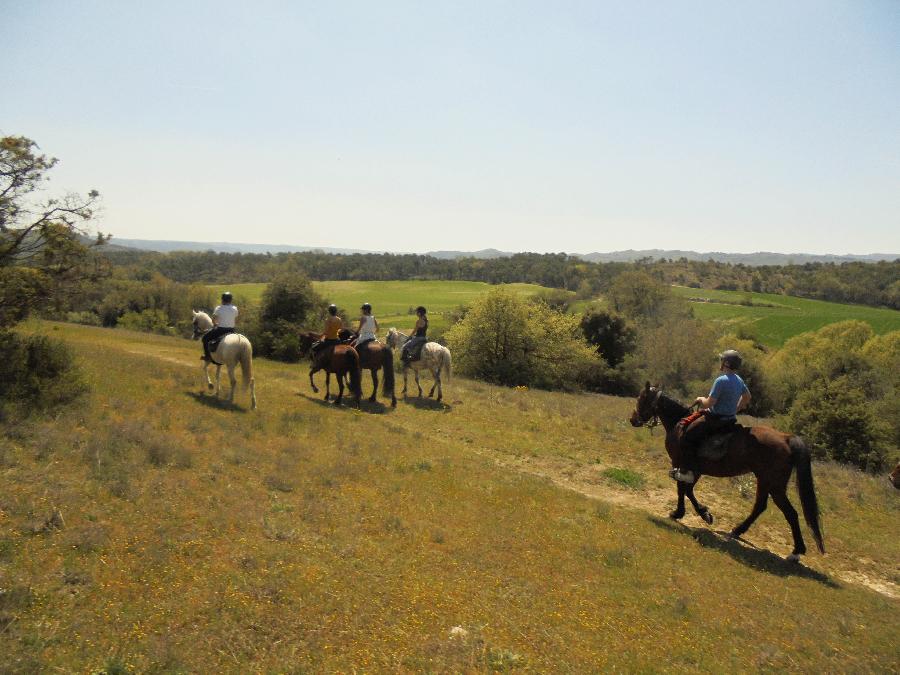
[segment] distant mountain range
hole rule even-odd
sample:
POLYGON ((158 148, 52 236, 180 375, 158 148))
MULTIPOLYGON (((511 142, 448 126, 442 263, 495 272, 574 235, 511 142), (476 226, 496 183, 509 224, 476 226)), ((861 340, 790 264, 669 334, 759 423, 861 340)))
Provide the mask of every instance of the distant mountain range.
MULTIPOLYGON (((900 258, 900 254, 879 254, 856 255, 812 254, 802 253, 788 254, 769 252, 745 253, 703 252, 676 250, 650 249, 646 250, 629 250, 604 253, 572 254, 592 262, 631 262, 646 258, 658 259, 662 258, 676 260, 683 258, 690 260, 712 260, 720 262, 753 266, 800 264, 815 262, 835 263, 892 261, 900 258)), ((185 251, 211 251, 229 253, 283 253, 317 251, 334 254, 373 253, 391 253, 391 251, 370 251, 355 249, 243 243, 129 239, 115 238, 110 245, 110 250, 133 249, 162 252, 185 251)), ((477 251, 430 251, 424 254, 443 259, 453 259, 465 257, 484 259, 508 257, 516 254, 491 248, 477 251)))

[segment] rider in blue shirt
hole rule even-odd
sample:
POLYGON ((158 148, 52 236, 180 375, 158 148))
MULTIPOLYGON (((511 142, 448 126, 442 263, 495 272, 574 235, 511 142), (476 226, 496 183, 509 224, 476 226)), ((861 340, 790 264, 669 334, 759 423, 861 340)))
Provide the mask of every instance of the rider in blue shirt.
POLYGON ((720 370, 722 374, 715 380, 708 396, 695 398, 694 405, 698 405, 703 414, 685 429, 680 442, 680 468, 672 470, 671 475, 676 480, 689 483, 695 482, 696 460, 697 450, 704 439, 716 431, 735 422, 737 412, 746 407, 752 397, 743 379, 736 373, 743 361, 736 350, 727 350, 720 355, 720 370))

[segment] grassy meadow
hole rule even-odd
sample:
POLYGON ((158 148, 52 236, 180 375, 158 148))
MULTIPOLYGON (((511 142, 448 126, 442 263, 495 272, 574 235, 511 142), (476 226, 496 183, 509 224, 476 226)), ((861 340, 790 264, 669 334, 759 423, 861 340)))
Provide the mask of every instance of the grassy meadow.
POLYGON ((854 319, 868 322, 878 334, 900 329, 900 312, 890 309, 837 303, 772 294, 711 290, 674 286, 672 291, 681 297, 701 300, 692 302, 692 306, 697 317, 734 326, 744 325, 765 345, 778 348, 791 337, 798 334, 819 329, 828 324, 854 319))
POLYGON ((697 493, 719 519, 711 529, 692 513, 679 525, 664 517, 675 501, 660 434, 631 428, 626 419, 633 402, 613 397, 503 389, 456 377, 445 388, 445 403, 402 399, 396 409, 364 402, 362 411, 327 404, 311 395, 304 366, 255 360, 259 410, 249 411, 245 394, 233 407, 202 393, 197 344, 175 338, 65 324, 28 323, 24 330, 44 331, 68 342, 91 385, 91 393, 54 417, 1 428, 0 455, 0 663, 5 672, 123 672, 628 671, 888 671, 896 669, 900 543, 894 535, 900 501, 888 482, 825 463, 814 467, 829 555, 811 554, 802 566, 781 560, 791 550, 787 524, 772 506, 739 544, 719 536, 750 511, 754 486, 745 479, 702 481, 697 493))
MULTIPOLYGON (((494 287, 484 282, 458 281, 412 281, 312 281, 314 288, 322 297, 336 304, 353 319, 358 318, 360 306, 365 302, 370 302, 384 334, 391 325, 403 329, 412 329, 416 320, 414 308, 423 304, 428 310, 431 328, 440 332, 448 328, 447 313, 469 304, 476 298, 494 287)), ((267 285, 263 283, 232 284, 229 288, 235 295, 235 303, 258 304, 267 285)), ((522 295, 530 296, 549 289, 533 284, 515 283, 503 286, 522 295)), ((209 286, 217 293, 222 290, 221 285, 209 286)))

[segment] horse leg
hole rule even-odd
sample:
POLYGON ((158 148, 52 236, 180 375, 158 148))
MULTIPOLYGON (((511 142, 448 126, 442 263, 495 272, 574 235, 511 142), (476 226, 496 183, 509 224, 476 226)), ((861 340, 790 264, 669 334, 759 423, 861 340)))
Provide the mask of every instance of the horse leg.
POLYGON ((438 384, 439 378, 439 370, 437 371, 432 371, 433 380, 433 384, 431 389, 427 397, 432 398, 435 390, 438 384))
POLYGON ((437 401, 440 402, 442 401, 442 391, 441 370, 440 364, 436 373, 436 381, 438 392, 437 401))
POLYGON ((316 366, 311 366, 309 372, 309 378, 311 386, 313 393, 318 393, 319 391, 315 384, 313 379, 313 375, 319 370, 316 366))
POLYGON ((680 481, 676 481, 677 485, 677 493, 678 499, 676 509, 670 512, 669 517, 675 520, 680 520, 685 514, 685 508, 684 501, 686 484, 680 481))
POLYGON ((204 361, 202 367, 204 376, 206 380, 207 386, 210 391, 214 389, 214 385, 208 373, 209 361, 204 361))
POLYGON ((686 484, 686 494, 696 512, 707 524, 711 525, 713 522, 713 517, 707 506, 700 504, 696 498, 693 491, 697 481, 691 484, 686 484))
POLYGON ((221 365, 216 365, 215 386, 215 393, 217 399, 220 394, 220 379, 221 365))
POLYGON ((750 527, 759 516, 766 510, 769 493, 767 488, 763 487, 761 483, 757 480, 757 488, 756 499, 752 510, 748 517, 739 525, 731 531, 731 536, 737 538, 741 537, 750 527))
MULTIPOLYGON (((330 378, 331 372, 326 369, 326 390, 325 401, 328 401, 330 398, 330 378)), ((341 384, 341 388, 343 388, 343 383, 339 380, 341 380, 340 376, 337 378, 341 384)))
POLYGON ((420 384, 419 375, 419 370, 414 370, 415 378, 415 382, 418 389, 418 397, 421 398, 423 393, 423 391, 420 384))
POLYGON ((799 556, 806 553, 806 547, 801 533, 798 515, 788 498, 785 489, 783 488, 771 492, 772 500, 781 511, 790 525, 794 543, 794 548, 787 560, 794 561, 799 561, 799 556))
POLYGON ((233 403, 235 391, 236 384, 237 382, 234 371, 235 371, 235 366, 236 365, 232 364, 227 366, 230 384, 229 403, 233 403))
POLYGON ((403 370, 404 384, 402 394, 405 398, 407 394, 408 376, 408 369, 404 364, 403 370))
POLYGON ((377 367, 370 370, 372 376, 373 384, 373 392, 371 396, 368 400, 371 402, 376 402, 376 397, 378 386, 377 367))
POLYGON ((336 374, 336 379, 338 383, 339 388, 339 392, 334 404, 339 405, 341 404, 344 391, 344 378, 343 374, 336 374))

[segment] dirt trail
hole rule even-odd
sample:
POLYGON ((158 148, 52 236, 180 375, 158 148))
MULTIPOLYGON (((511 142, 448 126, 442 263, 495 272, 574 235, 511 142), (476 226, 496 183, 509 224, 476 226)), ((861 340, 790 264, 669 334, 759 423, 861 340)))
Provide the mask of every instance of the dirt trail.
MULTIPOLYGON (((560 488, 573 491, 586 497, 622 507, 636 509, 656 517, 665 516, 674 505, 674 489, 644 488, 636 490, 615 487, 602 473, 607 467, 599 463, 583 464, 564 457, 524 457, 504 453, 495 449, 471 447, 474 452, 493 461, 501 468, 547 479, 560 488)), ((803 558, 803 565, 815 574, 835 577, 844 582, 863 586, 891 599, 900 600, 900 586, 885 578, 875 570, 844 569, 848 561, 815 556, 803 558)), ((749 510, 749 506, 742 511, 724 502, 718 501, 709 504, 716 520, 713 527, 708 526, 687 506, 688 512, 684 519, 686 527, 705 528, 713 535, 733 545, 734 541, 714 529, 720 522, 736 524, 745 518, 749 510)), ((757 522, 746 536, 756 544, 741 540, 740 544, 757 551, 790 551, 792 544, 785 524, 784 531, 762 526, 757 522)), ((153 358, 198 370, 198 364, 171 355, 180 354, 182 350, 138 350, 121 348, 128 353, 153 358)))

